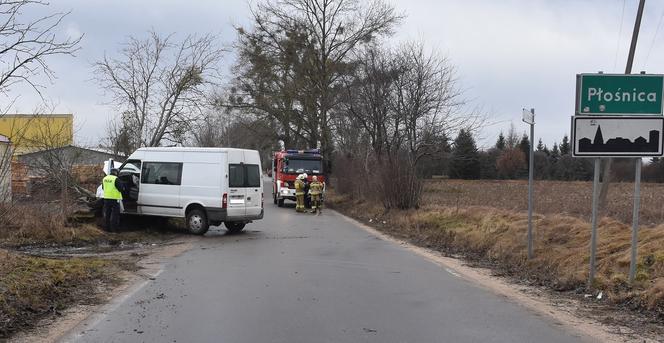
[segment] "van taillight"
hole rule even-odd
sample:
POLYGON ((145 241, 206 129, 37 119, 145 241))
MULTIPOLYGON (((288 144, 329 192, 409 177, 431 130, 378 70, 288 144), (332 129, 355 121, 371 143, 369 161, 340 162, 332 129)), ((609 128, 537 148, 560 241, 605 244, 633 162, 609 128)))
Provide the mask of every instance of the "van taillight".
POLYGON ((228 204, 228 198, 227 193, 224 193, 222 197, 222 208, 225 209, 227 208, 228 204))
POLYGON ((264 194, 262 191, 261 196, 261 208, 264 208, 264 194))

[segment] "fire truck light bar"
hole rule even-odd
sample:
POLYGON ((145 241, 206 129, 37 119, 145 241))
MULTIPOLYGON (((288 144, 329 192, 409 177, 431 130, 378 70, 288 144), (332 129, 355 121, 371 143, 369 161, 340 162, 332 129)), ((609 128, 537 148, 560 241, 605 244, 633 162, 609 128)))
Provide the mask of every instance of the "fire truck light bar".
POLYGON ((319 149, 301 150, 290 149, 285 151, 288 153, 297 154, 320 154, 320 150, 319 149))

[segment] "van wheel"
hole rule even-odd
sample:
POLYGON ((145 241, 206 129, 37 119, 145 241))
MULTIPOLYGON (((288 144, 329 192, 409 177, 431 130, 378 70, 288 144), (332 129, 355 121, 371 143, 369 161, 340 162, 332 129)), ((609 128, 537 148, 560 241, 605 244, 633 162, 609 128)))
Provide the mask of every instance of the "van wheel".
POLYGON ((281 198, 283 199, 278 199, 278 201, 277 206, 279 207, 283 207, 284 205, 284 200, 286 199, 281 198))
POLYGON ((244 226, 245 228, 246 223, 240 222, 224 222, 225 227, 227 228, 228 232, 234 234, 234 233, 238 233, 243 230, 244 226))
POLYGON ((206 214, 203 210, 195 209, 190 211, 187 215, 186 219, 187 223, 187 228, 190 233, 198 235, 204 235, 208 231, 209 225, 206 214))

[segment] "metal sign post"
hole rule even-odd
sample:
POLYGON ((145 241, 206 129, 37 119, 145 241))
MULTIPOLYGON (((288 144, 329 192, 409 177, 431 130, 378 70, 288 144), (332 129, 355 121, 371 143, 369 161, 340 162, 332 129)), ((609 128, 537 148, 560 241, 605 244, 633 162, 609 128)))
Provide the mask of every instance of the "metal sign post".
POLYGON ((641 157, 661 157, 664 153, 664 117, 660 116, 626 115, 618 116, 614 115, 606 116, 581 116, 577 115, 572 117, 572 153, 574 157, 595 157, 595 165, 593 185, 591 249, 590 260, 590 276, 588 282, 589 287, 592 287, 595 271, 597 228, 597 212, 599 189, 599 179, 600 161, 602 157, 631 157, 636 158, 632 231, 631 244, 631 258, 629 274, 629 281, 633 282, 636 272, 640 197, 641 157))
POLYGON ((629 275, 629 280, 630 284, 634 281, 636 272, 637 258, 638 231, 639 219, 640 197, 640 189, 641 173, 642 161, 640 157, 634 160, 636 161, 635 177, 633 215, 632 231, 631 240, 631 255, 629 275))
POLYGON ((594 169, 593 187, 592 206, 592 211, 591 226, 592 226, 591 237, 590 270, 588 283, 588 287, 591 288, 593 283, 595 272, 596 249, 597 233, 597 212, 599 192, 599 184, 600 162, 600 158, 595 158, 594 169))
POLYGON ((530 135, 529 158, 529 172, 528 195, 528 218, 527 247, 528 259, 533 259, 533 253, 532 221, 533 203, 533 190, 534 168, 534 124, 535 110, 533 109, 528 110, 523 108, 523 116, 522 120, 526 123, 530 125, 530 135))

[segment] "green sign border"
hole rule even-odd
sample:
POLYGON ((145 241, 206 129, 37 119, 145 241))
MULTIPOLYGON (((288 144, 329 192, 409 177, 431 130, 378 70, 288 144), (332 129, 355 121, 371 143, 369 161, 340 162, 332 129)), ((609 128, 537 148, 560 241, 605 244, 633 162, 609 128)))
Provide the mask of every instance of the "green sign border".
POLYGON ((586 116, 657 116, 664 116, 664 74, 615 74, 593 73, 582 73, 576 75, 576 88, 575 111, 575 115, 586 116), (581 112, 581 101, 582 81, 584 76, 621 77, 629 76, 632 77, 658 77, 662 78, 662 87, 661 102, 662 106, 658 113, 633 113, 625 112, 627 113, 587 112, 581 112))

